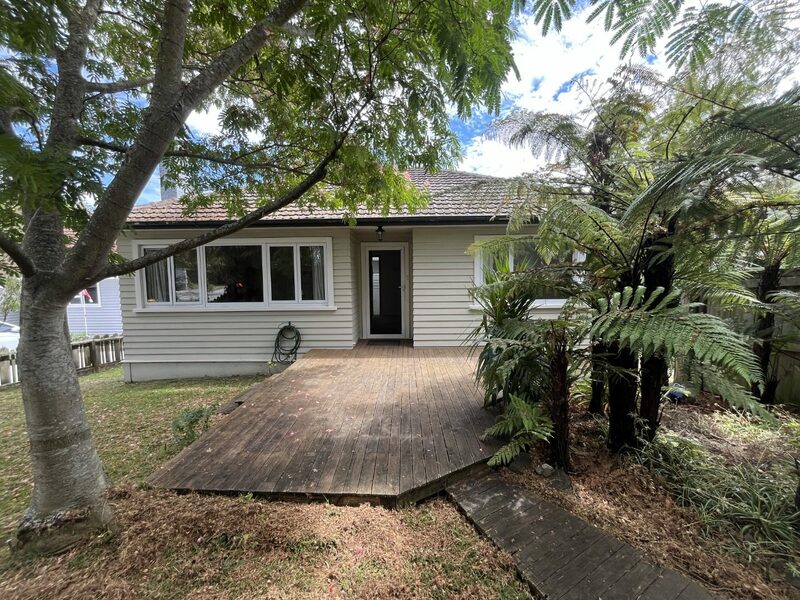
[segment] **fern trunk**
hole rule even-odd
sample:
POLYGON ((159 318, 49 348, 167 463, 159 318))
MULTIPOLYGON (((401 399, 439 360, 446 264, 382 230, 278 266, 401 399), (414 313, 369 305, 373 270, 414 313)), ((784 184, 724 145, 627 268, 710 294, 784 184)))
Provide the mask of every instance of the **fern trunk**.
POLYGON ((597 342, 592 345, 591 364, 591 395, 588 410, 589 414, 602 415, 605 401, 606 383, 606 375, 603 363, 608 348, 601 342, 597 342))
POLYGON ((636 371, 638 358, 636 354, 615 343, 609 346, 610 355, 608 361, 609 366, 608 389, 609 426, 608 441, 608 447, 613 452, 618 452, 627 447, 635 447, 637 440, 635 423, 636 409, 637 384, 636 371))
POLYGON ((568 357, 567 350, 568 344, 563 331, 557 331, 554 327, 550 334, 549 369, 549 409, 553 430, 549 443, 551 460, 554 465, 568 471, 571 467, 569 444, 570 425, 569 404, 568 357))
MULTIPOLYGON (((641 437, 649 441, 653 439, 659 424, 662 389, 668 382, 668 361, 662 354, 656 353, 642 361, 640 377, 641 395, 639 415, 642 426, 641 437)), ((663 294, 669 293, 673 289, 674 267, 674 260, 666 244, 669 237, 674 233, 675 225, 671 220, 666 232, 649 240, 644 271, 644 282, 648 298, 658 288, 663 288, 663 294)))
MULTIPOLYGON (((771 311, 765 311, 756 318, 755 327, 756 342, 752 348, 756 356, 765 380, 764 387, 760 390, 758 384, 753 384, 751 392, 765 404, 774 404, 776 397, 778 382, 776 377, 770 375, 773 350, 772 338, 774 333, 775 323, 775 314, 771 311)), ((780 289, 781 281, 781 263, 779 261, 766 266, 761 274, 756 294, 759 301, 765 303, 769 302, 769 296, 780 289)))

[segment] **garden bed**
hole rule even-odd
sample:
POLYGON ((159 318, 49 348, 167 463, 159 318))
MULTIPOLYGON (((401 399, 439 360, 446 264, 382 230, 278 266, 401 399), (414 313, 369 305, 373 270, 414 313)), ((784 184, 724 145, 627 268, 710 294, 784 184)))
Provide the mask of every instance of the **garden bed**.
MULTIPOLYGON (((518 472, 504 468, 504 476, 554 500, 567 509, 637 547, 661 565, 674 568, 692 577, 713 592, 723 597, 747 599, 756 598, 771 599, 800 597, 800 591, 785 582, 786 570, 774 562, 755 555, 750 561, 739 549, 732 549, 733 525, 712 523, 710 514, 702 514, 688 505, 682 505, 676 480, 680 473, 674 473, 669 481, 655 474, 634 456, 612 457, 605 449, 605 432, 602 424, 582 411, 574 416, 572 440, 573 473, 570 488, 564 489, 561 481, 538 476, 533 470, 540 461, 534 456, 531 467, 518 472)), ((787 485, 796 485, 796 478, 789 472, 791 455, 798 452, 797 421, 787 414, 780 414, 778 426, 770 427, 707 402, 700 405, 667 406, 665 410, 660 437, 661 443, 686 441, 721 463, 717 475, 720 479, 746 467, 760 470, 780 468, 789 478, 787 485)), ((777 500, 764 497, 764 502, 777 500)))

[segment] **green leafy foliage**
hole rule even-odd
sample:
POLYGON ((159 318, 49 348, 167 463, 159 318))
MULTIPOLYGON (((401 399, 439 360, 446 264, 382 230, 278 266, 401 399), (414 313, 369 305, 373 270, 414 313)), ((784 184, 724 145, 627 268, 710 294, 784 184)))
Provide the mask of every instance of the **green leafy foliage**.
POLYGON ((797 482, 792 464, 783 463, 767 468, 746 464, 735 466, 723 464, 701 447, 673 434, 668 434, 645 446, 638 453, 639 460, 652 471, 681 504, 697 512, 704 534, 749 561, 760 560, 766 564, 785 563, 793 571, 800 569, 797 558, 800 551, 796 529, 800 516, 794 502, 797 482))
POLYGON ((629 287, 612 295, 611 299, 598 298, 598 308, 591 330, 593 335, 607 341, 615 341, 647 357, 657 352, 671 356, 691 354, 698 361, 715 364, 748 383, 759 382, 762 376, 749 346, 742 337, 736 335, 721 318, 708 314, 691 312, 686 305, 675 305, 681 294, 678 290, 665 295, 662 288, 646 297, 646 290, 642 285, 635 290, 629 287))
MULTIPOLYGON (((231 216, 241 216, 287 192, 305 178, 340 139, 347 137, 335 161, 326 168, 325 187, 305 195, 304 204, 335 209, 347 220, 362 206, 377 211, 422 206, 427 199, 401 176, 410 165, 432 170, 453 166, 461 149, 450 127, 451 111, 467 119, 476 108, 499 111, 501 83, 515 68, 510 48, 516 2, 481 0, 477 2, 305 2, 287 27, 273 27, 269 41, 202 99, 197 109, 218 115, 216 132, 182 127, 165 151, 163 181, 182 188, 187 212, 220 201, 231 216)), ((22 240, 22 207, 59 211, 68 226, 80 233, 89 217, 86 202, 104 206, 108 181, 121 171, 131 147, 136 145, 155 101, 153 77, 158 67, 163 5, 147 0, 112 0, 96 15, 87 7, 88 49, 79 69, 87 87, 73 137, 51 145, 50 133, 62 125, 54 113, 58 90, 70 77, 52 57, 69 44, 68 16, 75 16, 73 3, 56 1, 27 4, 0 2, 0 44, 8 50, 0 60, 0 115, 14 128, 0 137, 0 227, 15 239, 22 240), (109 91, 101 86, 131 80, 131 86, 109 91)), ((182 68, 187 85, 215 65, 214 61, 250 31, 278 3, 249 1, 234 3, 203 1, 190 3, 182 68)), ((151 171, 136 185, 145 185, 151 171)))
POLYGON ((217 411, 217 405, 209 405, 209 406, 187 409, 181 412, 172 422, 172 431, 176 445, 181 448, 189 445, 195 441, 198 437, 210 427, 211 418, 217 411))
POLYGON ((19 277, 9 276, 10 277, 0 278, 0 320, 5 320, 9 313, 19 311, 20 305, 21 281, 19 277))
POLYGON ((549 418, 543 410, 540 404, 532 404, 515 395, 511 395, 509 402, 504 411, 495 424, 486 430, 483 436, 510 438, 491 458, 488 464, 492 466, 505 465, 511 462, 515 457, 539 443, 548 440, 552 432, 552 424, 549 418))

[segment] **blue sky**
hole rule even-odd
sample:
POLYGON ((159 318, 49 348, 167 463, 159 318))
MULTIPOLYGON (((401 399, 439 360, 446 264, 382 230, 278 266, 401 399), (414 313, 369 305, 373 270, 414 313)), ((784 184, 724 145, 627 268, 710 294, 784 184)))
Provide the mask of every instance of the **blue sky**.
MULTIPOLYGON (((540 26, 527 16, 520 17, 518 38, 512 43, 515 59, 520 75, 519 80, 511 74, 503 88, 502 115, 516 107, 539 111, 546 111, 580 115, 588 106, 587 88, 596 92, 602 88, 602 84, 621 64, 619 46, 610 45, 611 35, 603 30, 602 22, 585 23, 586 10, 566 22, 560 33, 551 32, 545 37, 541 36, 540 26), (575 84, 575 79, 583 77, 584 87, 575 84)), ((487 127, 497 116, 480 110, 468 121, 453 118, 450 124, 462 143, 463 155, 459 168, 466 171, 503 176, 512 176, 533 170, 539 162, 525 150, 510 149, 498 141, 487 139, 484 134, 487 127)), ((212 133, 218 130, 218 110, 202 113, 193 113, 187 121, 189 126, 201 132, 212 133)), ((155 174, 141 196, 139 204, 159 200, 159 182, 155 174)), ((666 72, 667 68, 657 56, 648 56, 647 61, 651 67, 666 72)))

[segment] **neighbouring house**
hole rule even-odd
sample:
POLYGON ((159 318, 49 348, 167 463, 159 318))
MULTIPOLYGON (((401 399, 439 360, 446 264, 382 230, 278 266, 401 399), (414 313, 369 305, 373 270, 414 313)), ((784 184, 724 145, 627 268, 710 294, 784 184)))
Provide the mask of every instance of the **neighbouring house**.
MULTIPOLYGON (((120 279, 115 277, 103 280, 83 290, 74 297, 67 309, 69 328, 72 335, 82 335, 89 336, 118 334, 122 333, 123 327, 120 303, 120 279)), ((19 312, 10 313, 5 320, 10 323, 19 325, 19 312)))
MULTIPOLYGON (((276 335, 282 325, 290 322, 302 332, 301 353, 313 348, 351 348, 361 340, 407 339, 416 347, 462 345, 482 317, 468 290, 483 279, 484 261, 466 250, 476 241, 505 234, 508 211, 508 182, 504 179, 459 172, 444 172, 434 175, 410 170, 411 181, 430 190, 429 206, 414 213, 359 214, 356 226, 347 225, 341 214, 318 208, 289 206, 236 234, 156 264, 120 281, 125 349, 124 371, 126 381, 205 375, 213 376, 265 371, 272 357, 276 335)), ((206 207, 187 215, 176 197, 133 209, 126 230, 118 242, 118 252, 130 258, 230 221, 223 206, 206 207)), ((534 308, 544 317, 555 314, 564 301, 544 297, 534 308)), ((536 260, 530 243, 520 243, 508 260, 536 260)))

